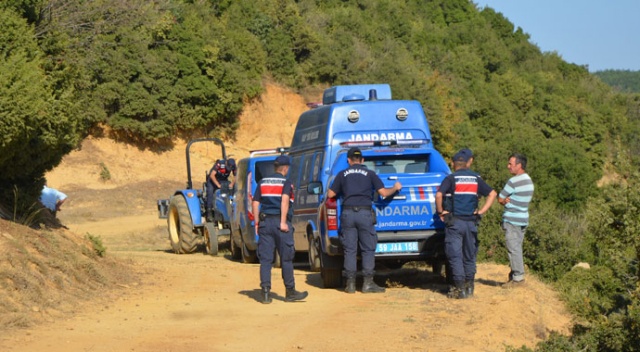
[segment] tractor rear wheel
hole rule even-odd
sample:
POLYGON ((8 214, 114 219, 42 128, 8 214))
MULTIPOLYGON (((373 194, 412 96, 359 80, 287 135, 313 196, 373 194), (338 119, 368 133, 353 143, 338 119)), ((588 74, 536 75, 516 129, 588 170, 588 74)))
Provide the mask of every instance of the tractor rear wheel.
POLYGON ((213 256, 217 256, 218 252, 218 239, 219 231, 218 227, 213 224, 214 223, 206 222, 204 229, 204 238, 205 248, 207 253, 213 256))
POLYGON ((168 222, 168 229, 171 246, 174 252, 178 254, 184 254, 193 253, 197 247, 198 239, 198 235, 193 229, 193 224, 189 210, 186 202, 182 195, 177 195, 172 197, 170 201, 167 220, 168 222))

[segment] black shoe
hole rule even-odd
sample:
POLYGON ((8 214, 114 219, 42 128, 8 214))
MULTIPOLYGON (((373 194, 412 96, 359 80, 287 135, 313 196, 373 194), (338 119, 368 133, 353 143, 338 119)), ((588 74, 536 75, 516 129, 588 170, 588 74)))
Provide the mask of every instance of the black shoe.
POLYGON ((518 281, 511 280, 506 283, 502 284, 502 286, 500 286, 504 289, 511 289, 525 286, 525 279, 518 281))
POLYGON ((265 304, 269 304, 272 303, 272 299, 270 296, 270 289, 268 288, 262 288, 261 295, 261 303, 265 304))
POLYGON ((355 278, 347 278, 347 280, 345 288, 345 292, 350 294, 354 294, 356 291, 356 282, 355 278))
POLYGON ((470 298, 473 297, 474 293, 474 281, 472 280, 468 281, 465 281, 465 286, 464 290, 466 295, 466 298, 470 298))
POLYGON ((300 292, 295 290, 295 288, 291 288, 291 289, 287 288, 286 291, 285 302, 290 302, 299 301, 304 299, 308 296, 308 292, 306 291, 300 292))
POLYGON ((453 286, 452 284, 447 295, 448 298, 457 299, 464 299, 469 297, 467 293, 467 287, 465 282, 463 281, 459 281, 461 282, 456 281, 453 286))
POLYGON ((386 291, 387 290, 383 287, 379 286, 374 282, 372 277, 365 277, 364 280, 362 290, 363 293, 382 293, 386 291))

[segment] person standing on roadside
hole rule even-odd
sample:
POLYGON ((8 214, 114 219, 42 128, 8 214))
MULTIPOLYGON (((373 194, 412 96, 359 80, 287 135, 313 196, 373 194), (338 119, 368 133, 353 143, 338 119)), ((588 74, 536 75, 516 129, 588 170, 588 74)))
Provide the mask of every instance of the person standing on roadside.
POLYGON ((340 237, 344 251, 344 270, 343 274, 346 279, 345 292, 352 293, 356 292, 357 255, 358 245, 360 246, 362 261, 362 270, 364 281, 362 289, 362 293, 376 293, 385 292, 385 288, 379 286, 373 281, 375 265, 375 252, 377 244, 377 235, 375 229, 374 212, 372 208, 373 192, 377 191, 383 197, 390 197, 402 188, 400 182, 395 182, 393 187, 385 188, 383 183, 376 173, 362 164, 364 160, 360 148, 350 148, 347 153, 349 167, 338 173, 328 191, 327 197, 332 198, 342 196, 342 210, 340 216, 340 237))
POLYGON ((532 199, 534 190, 534 185, 530 177, 526 172, 527 160, 525 155, 517 153, 513 153, 509 158, 507 167, 512 176, 499 194, 498 202, 505 206, 502 227, 505 232, 505 240, 511 269, 508 282, 502 285, 503 288, 513 288, 524 284, 523 240, 529 221, 529 205, 532 199))
POLYGON ((281 259, 281 268, 282 276, 286 290, 285 301, 290 302, 302 300, 306 298, 309 293, 296 291, 293 266, 293 261, 295 253, 293 233, 293 228, 290 221, 293 213, 292 205, 294 198, 293 185, 286 177, 291 163, 287 156, 282 155, 275 158, 275 173, 261 180, 256 190, 252 203, 253 214, 260 214, 255 220, 256 232, 259 236, 257 252, 260 264, 261 303, 267 304, 273 302, 270 296, 271 284, 271 271, 276 249, 281 259))
POLYGON ((462 149, 453 156, 453 164, 454 172, 446 177, 442 182, 436 194, 436 210, 442 221, 446 223, 445 234, 445 251, 450 269, 452 284, 447 297, 458 299, 473 297, 476 269, 476 259, 478 248, 478 232, 477 227, 479 220, 489 209, 496 198, 497 194, 478 174, 470 169, 474 157, 472 151, 468 149, 462 149), (479 195, 487 198, 482 208, 478 211, 479 195), (447 205, 444 204, 445 195, 449 195, 447 205))

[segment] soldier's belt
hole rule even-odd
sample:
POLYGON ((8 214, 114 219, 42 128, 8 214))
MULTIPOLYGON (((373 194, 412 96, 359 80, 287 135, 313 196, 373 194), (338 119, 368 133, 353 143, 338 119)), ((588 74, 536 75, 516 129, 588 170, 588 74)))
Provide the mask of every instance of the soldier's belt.
POLYGON ((345 210, 352 210, 355 212, 357 212, 361 210, 365 210, 369 211, 372 209, 371 206, 343 206, 342 209, 345 210))

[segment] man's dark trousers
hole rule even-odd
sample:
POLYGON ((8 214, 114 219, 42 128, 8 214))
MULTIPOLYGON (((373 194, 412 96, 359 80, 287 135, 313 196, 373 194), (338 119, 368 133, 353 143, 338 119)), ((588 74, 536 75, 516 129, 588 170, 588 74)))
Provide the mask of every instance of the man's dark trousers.
POLYGON ((264 220, 259 222, 259 227, 258 232, 259 236, 257 253, 260 263, 260 275, 261 287, 271 289, 271 271, 274 258, 274 250, 278 250, 281 260, 282 277, 286 288, 294 288, 295 284, 294 276, 293 261, 295 253, 293 234, 293 228, 288 221, 289 231, 285 232, 280 231, 280 215, 267 216, 264 220))
POLYGON ((341 223, 341 231, 340 236, 344 251, 344 275, 347 279, 351 278, 355 278, 357 271, 357 258, 358 242, 360 245, 361 254, 362 260, 362 274, 366 277, 371 277, 374 275, 375 263, 375 252, 377 244, 377 237, 375 231, 370 207, 362 207, 357 211, 347 208, 342 210, 340 219, 341 223))
POLYGON ((476 269, 476 260, 478 248, 477 228, 474 220, 464 220, 454 217, 452 224, 446 227, 445 232, 445 252, 448 260, 453 281, 458 283, 466 281, 470 281, 474 280, 476 269))
POLYGON ((217 187, 210 179, 207 179, 206 186, 206 205, 207 209, 205 210, 213 209, 215 205, 214 203, 215 193, 218 188, 217 187))

